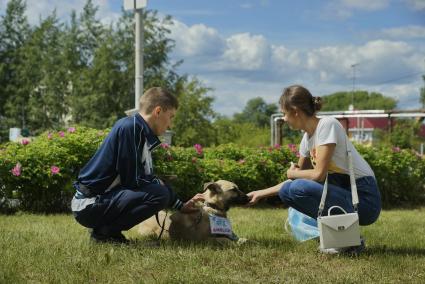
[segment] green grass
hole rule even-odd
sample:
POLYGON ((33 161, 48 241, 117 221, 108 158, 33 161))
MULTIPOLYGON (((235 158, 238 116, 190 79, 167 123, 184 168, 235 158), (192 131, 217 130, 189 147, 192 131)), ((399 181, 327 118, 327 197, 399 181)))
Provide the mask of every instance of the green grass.
MULTIPOLYGON (((262 209, 235 208, 230 211, 233 226, 238 235, 256 241, 239 247, 222 247, 210 244, 184 244, 163 240, 159 248, 145 248, 143 239, 129 246, 89 243, 87 230, 76 223, 71 215, 40 215, 20 214, 12 216, 0 216, 0 283, 180 283, 425 283, 425 209, 384 211, 377 223, 367 227, 362 227, 362 234, 366 239, 367 251, 358 257, 320 255, 317 251, 318 244, 315 240, 297 244, 283 229, 283 221, 287 213, 285 209, 270 208, 262 209)), ((133 239, 138 238, 136 231, 129 231, 126 235, 133 239)))

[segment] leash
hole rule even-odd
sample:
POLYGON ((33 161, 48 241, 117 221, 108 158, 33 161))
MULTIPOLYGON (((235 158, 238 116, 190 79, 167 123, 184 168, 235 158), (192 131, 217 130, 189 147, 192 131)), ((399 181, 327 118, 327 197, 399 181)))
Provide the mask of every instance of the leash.
POLYGON ((163 233, 165 230, 165 224, 168 213, 168 210, 165 211, 165 216, 162 224, 162 226, 159 220, 159 217, 158 212, 155 214, 156 220, 161 229, 161 231, 157 239, 158 243, 159 242, 161 238, 163 233))

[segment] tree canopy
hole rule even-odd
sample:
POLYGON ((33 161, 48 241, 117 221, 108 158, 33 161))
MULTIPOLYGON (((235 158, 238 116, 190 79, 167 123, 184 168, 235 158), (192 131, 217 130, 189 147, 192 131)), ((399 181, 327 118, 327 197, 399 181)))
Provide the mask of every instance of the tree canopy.
POLYGON ((354 109, 359 110, 366 110, 379 109, 390 110, 396 108, 397 101, 390 97, 386 97, 380 93, 363 91, 355 91, 354 93, 350 92, 338 92, 322 97, 323 101, 323 106, 322 111, 329 111, 348 110, 350 104, 354 103, 354 109))
MULTIPOLYGON (((107 25, 102 24, 98 16, 98 8, 91 0, 87 1, 82 11, 72 11, 69 22, 61 22, 53 12, 34 26, 30 26, 25 15, 26 5, 24 0, 10 0, 7 5, 6 13, 0 19, 0 103, 0 135, 4 140, 7 135, 5 129, 12 127, 28 128, 33 135, 49 129, 59 129, 71 123, 100 129, 110 127, 119 118, 125 116, 124 111, 134 107, 134 28, 134 15, 124 11, 118 20, 107 25)), ((215 116, 212 107, 213 98, 207 95, 209 88, 201 86, 199 80, 189 80, 187 74, 179 75, 176 68, 183 62, 171 63, 168 57, 174 47, 174 41, 170 39, 168 26, 172 24, 171 16, 159 17, 156 11, 146 10, 143 15, 144 25, 144 90, 154 86, 166 87, 181 100, 182 112, 176 119, 175 127, 176 137, 175 141, 184 146, 202 141, 208 145, 213 132, 211 119, 215 116)))
POLYGON ((251 123, 259 127, 264 127, 270 125, 270 116, 278 111, 278 108, 276 104, 267 104, 262 97, 257 97, 249 100, 241 113, 236 113, 234 116, 234 121, 238 123, 251 123))

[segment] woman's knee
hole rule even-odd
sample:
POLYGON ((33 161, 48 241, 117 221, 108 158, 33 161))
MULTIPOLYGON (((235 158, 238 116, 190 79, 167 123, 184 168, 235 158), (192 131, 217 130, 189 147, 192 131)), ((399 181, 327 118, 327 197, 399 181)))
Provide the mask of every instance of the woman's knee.
POLYGON ((378 210, 371 210, 365 213, 363 212, 359 213, 359 223, 361 226, 365 226, 370 225, 376 222, 379 217, 380 213, 380 209, 378 210))
POLYGON ((287 202, 291 199, 290 196, 291 196, 289 190, 290 190, 290 186, 293 181, 292 180, 288 180, 284 182, 282 186, 278 192, 278 195, 282 202, 286 203, 287 202))
POLYGON ((320 199, 322 185, 316 182, 310 180, 304 179, 298 179, 294 180, 289 180, 289 182, 285 182, 279 192, 279 196, 283 202, 290 202, 300 198, 316 196, 317 195, 320 199))

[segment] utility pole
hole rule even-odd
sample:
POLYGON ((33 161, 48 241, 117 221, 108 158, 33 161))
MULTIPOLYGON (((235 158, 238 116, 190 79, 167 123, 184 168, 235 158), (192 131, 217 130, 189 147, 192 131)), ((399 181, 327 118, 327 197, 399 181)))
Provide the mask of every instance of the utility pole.
MULTIPOLYGON (((423 79, 424 86, 422 90, 420 90, 420 102, 422 102, 422 109, 425 109, 425 75, 422 75, 422 79, 423 79)), ((424 60, 424 66, 425 64, 425 58, 424 60)))
POLYGON ((354 98, 355 86, 356 74, 355 70, 356 66, 360 65, 357 63, 351 65, 352 71, 353 77, 352 75, 353 84, 352 88, 351 103, 353 110, 354 108, 354 98))
POLYGON ((135 104, 134 109, 128 110, 124 112, 129 116, 133 114, 138 112, 139 106, 139 99, 143 92, 143 47, 144 35, 143 14, 143 10, 147 4, 147 0, 124 0, 124 9, 128 11, 134 11, 135 15, 135 78, 135 104))
MULTIPOLYGON (((355 86, 356 74, 355 69, 358 64, 359 63, 355 63, 351 65, 352 71, 353 77, 352 75, 353 83, 351 95, 351 105, 349 106, 349 110, 354 111, 354 100, 355 86)), ((355 140, 360 141, 360 119, 361 118, 357 117, 357 124, 356 122, 357 133, 355 137, 355 140)))

